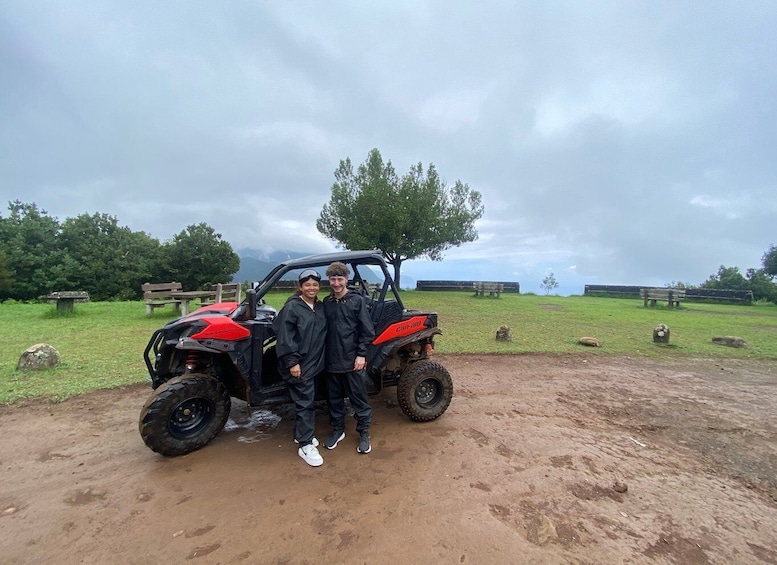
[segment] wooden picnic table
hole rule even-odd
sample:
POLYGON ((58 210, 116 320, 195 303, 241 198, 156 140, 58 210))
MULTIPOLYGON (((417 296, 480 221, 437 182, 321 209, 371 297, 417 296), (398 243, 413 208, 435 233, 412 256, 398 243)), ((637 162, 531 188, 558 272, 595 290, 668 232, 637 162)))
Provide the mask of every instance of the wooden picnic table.
POLYGON ((182 316, 188 315, 190 309, 189 305, 192 300, 200 299, 215 298, 215 292, 208 290, 204 291, 200 290, 198 291, 173 291, 169 293, 169 296, 177 300, 180 300, 181 306, 181 312, 182 316))

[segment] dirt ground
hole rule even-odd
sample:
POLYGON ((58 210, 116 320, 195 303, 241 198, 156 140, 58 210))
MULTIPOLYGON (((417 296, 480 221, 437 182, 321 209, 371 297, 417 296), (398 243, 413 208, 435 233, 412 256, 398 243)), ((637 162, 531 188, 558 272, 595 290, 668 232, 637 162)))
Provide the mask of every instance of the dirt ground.
MULTIPOLYGON (((84 395, 60 404, 39 401, 0 409, 0 563, 117 564, 179 563, 216 564, 396 564, 621 563, 724 564, 777 563, 777 363, 702 359, 667 365, 643 359, 580 354, 571 356, 436 356, 452 373, 456 388, 450 409, 435 422, 416 424, 403 417, 391 388, 374 398, 373 453, 357 454, 352 420, 345 439, 333 452, 321 449, 325 464, 311 469, 297 455, 292 442, 292 414, 286 406, 267 413, 235 402, 227 428, 202 450, 179 458, 164 458, 146 448, 137 431, 137 418, 150 387, 136 386, 84 395)), ((330 431, 323 407, 316 420, 320 439, 330 431)))

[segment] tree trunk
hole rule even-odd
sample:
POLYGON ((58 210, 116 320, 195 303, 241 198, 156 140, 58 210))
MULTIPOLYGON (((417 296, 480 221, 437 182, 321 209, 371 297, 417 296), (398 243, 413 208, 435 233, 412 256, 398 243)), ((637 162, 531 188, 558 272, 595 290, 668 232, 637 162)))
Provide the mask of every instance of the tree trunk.
POLYGON ((395 288, 400 289, 400 274, 401 264, 403 260, 398 257, 396 257, 389 260, 394 269, 394 276, 393 276, 395 288))

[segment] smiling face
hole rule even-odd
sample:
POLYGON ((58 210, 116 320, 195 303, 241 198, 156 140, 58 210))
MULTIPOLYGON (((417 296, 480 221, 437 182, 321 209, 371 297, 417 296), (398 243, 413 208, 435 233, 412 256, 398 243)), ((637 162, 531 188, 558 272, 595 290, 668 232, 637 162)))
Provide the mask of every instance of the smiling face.
POLYGON ((329 283, 333 293, 335 297, 340 298, 347 293, 346 285, 348 280, 347 276, 333 275, 328 277, 329 283))
POLYGON ((301 284, 300 288, 302 292, 302 296, 304 300, 310 302, 314 301, 315 298, 319 291, 319 282, 312 278, 310 278, 301 284))

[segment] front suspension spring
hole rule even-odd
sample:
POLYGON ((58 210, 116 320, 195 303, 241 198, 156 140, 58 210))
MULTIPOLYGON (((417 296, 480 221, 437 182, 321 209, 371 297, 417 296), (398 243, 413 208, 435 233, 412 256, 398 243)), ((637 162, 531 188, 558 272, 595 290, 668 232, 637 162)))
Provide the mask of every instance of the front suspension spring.
POLYGON ((187 357, 185 363, 185 373, 192 373, 196 371, 200 363, 200 359, 198 353, 192 351, 187 354, 187 357))

